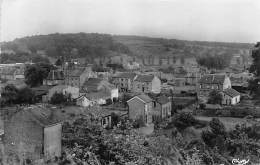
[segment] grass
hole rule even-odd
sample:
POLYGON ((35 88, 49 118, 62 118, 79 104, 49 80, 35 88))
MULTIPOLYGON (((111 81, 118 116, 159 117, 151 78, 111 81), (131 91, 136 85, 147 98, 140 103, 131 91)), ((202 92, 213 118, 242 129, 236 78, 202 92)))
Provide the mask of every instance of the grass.
MULTIPOLYGON (((225 126, 227 130, 231 130, 232 129, 238 124, 242 124, 244 123, 248 126, 249 126, 255 123, 257 121, 252 121, 254 120, 250 119, 251 120, 242 118, 224 117, 217 117, 225 126)), ((210 122, 211 121, 213 117, 197 116, 194 117, 198 120, 210 122)))

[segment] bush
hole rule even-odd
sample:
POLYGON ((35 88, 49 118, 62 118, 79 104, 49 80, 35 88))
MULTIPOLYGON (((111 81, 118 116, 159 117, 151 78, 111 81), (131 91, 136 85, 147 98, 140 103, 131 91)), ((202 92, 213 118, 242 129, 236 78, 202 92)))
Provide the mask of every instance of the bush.
POLYGON ((61 93, 56 93, 58 92, 54 93, 52 97, 51 98, 50 103, 53 104, 61 104, 65 103, 70 102, 70 95, 68 95, 68 96, 61 93))
POLYGON ((145 125, 144 121, 143 120, 143 116, 140 116, 140 117, 135 120, 134 120, 133 124, 133 128, 138 128, 146 126, 145 125))
POLYGON ((174 117, 173 122, 173 123, 175 126, 176 127, 180 130, 182 130, 188 127, 193 126, 196 122, 196 120, 191 113, 182 112, 178 114, 174 117))

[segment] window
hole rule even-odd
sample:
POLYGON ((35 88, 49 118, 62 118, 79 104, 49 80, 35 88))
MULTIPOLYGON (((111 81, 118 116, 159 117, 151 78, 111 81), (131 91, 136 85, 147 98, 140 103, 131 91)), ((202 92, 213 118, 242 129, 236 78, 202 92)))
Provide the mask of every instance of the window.
POLYGON ((103 125, 107 124, 106 123, 106 118, 104 118, 103 121, 103 125))

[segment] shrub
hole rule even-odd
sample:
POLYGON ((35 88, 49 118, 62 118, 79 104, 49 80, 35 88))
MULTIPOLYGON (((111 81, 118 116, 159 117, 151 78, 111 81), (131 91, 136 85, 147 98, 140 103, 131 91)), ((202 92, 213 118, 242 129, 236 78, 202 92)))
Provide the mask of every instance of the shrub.
POLYGON ((143 118, 143 116, 140 116, 140 117, 136 119, 133 123, 133 128, 138 128, 146 126, 145 125, 143 118))
POLYGON ((196 122, 196 121, 192 114, 190 113, 189 113, 182 112, 178 114, 174 117, 173 122, 173 124, 180 130, 182 130, 188 127, 193 126, 196 122))

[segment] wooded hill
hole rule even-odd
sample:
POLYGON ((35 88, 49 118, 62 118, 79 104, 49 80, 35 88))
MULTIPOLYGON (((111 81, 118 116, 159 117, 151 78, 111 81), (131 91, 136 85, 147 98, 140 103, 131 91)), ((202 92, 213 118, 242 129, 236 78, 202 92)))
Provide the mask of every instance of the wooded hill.
POLYGON ((206 55, 229 55, 240 54, 249 56, 248 50, 253 46, 253 44, 245 43, 235 43, 213 42, 191 41, 178 40, 174 39, 154 38, 138 36, 131 36, 115 35, 92 33, 86 33, 64 34, 54 33, 56 34, 43 35, 39 35, 21 38, 16 39, 12 41, 2 43, 2 63, 23 62, 31 59, 33 55, 43 54, 49 57, 56 58, 62 56, 72 58, 85 58, 88 60, 92 60, 97 57, 104 57, 115 54, 119 55, 121 54, 125 54, 144 58, 153 56, 167 57, 171 56, 180 57, 196 57, 206 55))

